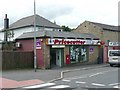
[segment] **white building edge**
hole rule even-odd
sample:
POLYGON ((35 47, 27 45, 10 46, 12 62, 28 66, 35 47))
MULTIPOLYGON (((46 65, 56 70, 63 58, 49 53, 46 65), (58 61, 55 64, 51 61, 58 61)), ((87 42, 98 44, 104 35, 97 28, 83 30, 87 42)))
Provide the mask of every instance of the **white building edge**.
MULTIPOLYGON (((9 32, 14 35, 12 36, 14 37, 8 38, 8 41, 12 41, 16 39, 18 37, 24 33, 29 32, 35 31, 34 30, 34 15, 26 17, 25 17, 19 20, 18 20, 9 26, 9 32)), ((55 23, 53 23, 46 19, 38 15, 36 15, 36 31, 42 30, 53 31, 62 31, 62 28, 58 25, 55 23)), ((0 42, 4 41, 4 29, 3 29, 1 30, 0 31, 0 40, 1 38, 0 42)))

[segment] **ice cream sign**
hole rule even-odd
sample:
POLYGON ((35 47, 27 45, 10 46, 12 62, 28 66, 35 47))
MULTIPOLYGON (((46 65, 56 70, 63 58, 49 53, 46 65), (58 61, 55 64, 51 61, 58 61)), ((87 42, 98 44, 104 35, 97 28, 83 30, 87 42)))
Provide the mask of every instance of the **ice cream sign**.
POLYGON ((93 44, 96 45, 100 45, 99 41, 100 43, 100 40, 89 40, 75 39, 49 39, 51 38, 47 39, 46 44, 49 45, 89 45, 87 44, 91 45, 93 44))
POLYGON ((41 49, 41 43, 40 39, 36 39, 36 49, 41 49))

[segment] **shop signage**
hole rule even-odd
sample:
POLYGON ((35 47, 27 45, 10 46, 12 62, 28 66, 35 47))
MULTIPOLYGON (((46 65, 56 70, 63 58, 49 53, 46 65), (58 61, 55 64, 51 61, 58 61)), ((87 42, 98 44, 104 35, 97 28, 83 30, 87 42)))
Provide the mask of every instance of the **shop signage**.
POLYGON ((120 46, 120 42, 109 42, 109 46, 120 46))
POLYGON ((113 50, 120 50, 120 46, 113 46, 113 50))
POLYGON ((89 48, 90 54, 93 54, 94 51, 94 47, 90 46, 89 48))
POLYGON ((65 45, 52 45, 52 48, 65 48, 65 45))
POLYGON ((75 39, 47 39, 46 44, 49 45, 100 45, 100 40, 89 40, 75 39))
POLYGON ((41 49, 41 43, 40 39, 36 39, 36 49, 41 49))

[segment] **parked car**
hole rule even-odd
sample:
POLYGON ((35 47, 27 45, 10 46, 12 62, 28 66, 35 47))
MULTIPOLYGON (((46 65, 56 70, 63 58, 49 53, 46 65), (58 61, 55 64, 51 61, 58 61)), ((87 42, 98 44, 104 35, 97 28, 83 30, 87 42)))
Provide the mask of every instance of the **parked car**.
POLYGON ((108 62, 110 65, 111 66, 116 65, 120 65, 120 50, 109 50, 108 53, 108 62))

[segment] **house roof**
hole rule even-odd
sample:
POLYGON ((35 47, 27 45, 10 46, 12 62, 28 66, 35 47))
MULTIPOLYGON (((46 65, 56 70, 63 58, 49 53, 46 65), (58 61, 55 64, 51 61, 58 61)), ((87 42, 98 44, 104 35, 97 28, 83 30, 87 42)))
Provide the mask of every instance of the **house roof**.
MULTIPOLYGON (((9 26, 9 29, 24 28, 23 27, 33 26, 34 24, 34 15, 26 17, 25 17, 15 22, 9 26)), ((59 28, 57 29, 62 28, 60 26, 55 24, 56 23, 53 23, 46 19, 36 14, 36 26, 40 27, 44 27, 55 28, 59 28)))
MULTIPOLYGON (((97 37, 92 34, 85 34, 87 33, 84 34, 72 32, 65 32, 51 31, 37 31, 36 33, 36 37, 43 37, 56 38, 74 38, 78 39, 76 38, 81 39, 79 38, 86 39, 99 39, 97 37)), ((27 39, 35 37, 34 36, 34 32, 30 32, 28 33, 24 33, 20 36, 16 39, 27 39)))
POLYGON ((104 29, 102 30, 107 30, 116 31, 120 31, 118 28, 118 26, 110 25, 99 23, 87 21, 89 22, 102 28, 104 29))

